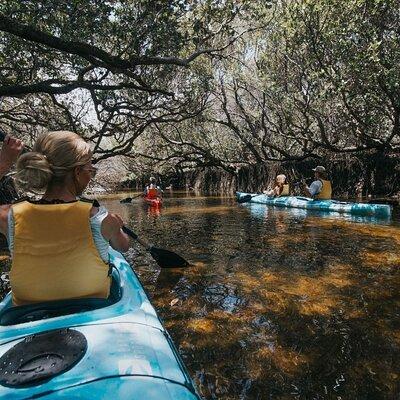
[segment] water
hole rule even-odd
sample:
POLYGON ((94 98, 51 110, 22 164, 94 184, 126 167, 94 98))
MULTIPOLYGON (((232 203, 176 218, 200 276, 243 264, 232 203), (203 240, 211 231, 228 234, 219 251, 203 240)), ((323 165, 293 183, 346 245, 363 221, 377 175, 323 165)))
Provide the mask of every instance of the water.
POLYGON ((303 210, 277 209, 255 204, 237 205, 233 198, 191 196, 176 194, 166 198, 161 212, 149 209, 138 199, 131 204, 120 204, 118 199, 110 197, 101 200, 109 209, 120 214, 137 233, 161 247, 169 248, 187 258, 193 265, 187 269, 161 270, 144 250, 135 244, 126 256, 133 264, 180 352, 203 397, 207 399, 237 400, 252 399, 400 399, 400 293, 400 218, 396 214, 393 220, 378 220, 328 214, 310 213, 303 210))

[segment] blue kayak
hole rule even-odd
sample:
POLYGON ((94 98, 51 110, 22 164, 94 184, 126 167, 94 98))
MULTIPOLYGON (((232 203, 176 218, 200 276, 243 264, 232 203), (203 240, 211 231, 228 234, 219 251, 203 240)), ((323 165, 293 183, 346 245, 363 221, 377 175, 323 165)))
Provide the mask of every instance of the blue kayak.
POLYGON ((84 299, 44 303, 26 306, 12 307, 10 293, 0 304, 0 398, 13 399, 39 398, 44 399, 122 399, 169 400, 200 400, 199 396, 166 330, 162 325, 137 276, 121 254, 110 249, 111 261, 113 265, 111 294, 109 299, 84 299))
POLYGON ((353 203, 351 202, 342 202, 334 200, 316 200, 305 197, 286 196, 280 197, 270 197, 264 194, 259 194, 236 192, 236 197, 239 202, 245 200, 246 202, 257 203, 282 207, 296 208, 329 212, 348 213, 356 215, 368 216, 387 217, 391 217, 392 208, 390 205, 380 204, 353 203))

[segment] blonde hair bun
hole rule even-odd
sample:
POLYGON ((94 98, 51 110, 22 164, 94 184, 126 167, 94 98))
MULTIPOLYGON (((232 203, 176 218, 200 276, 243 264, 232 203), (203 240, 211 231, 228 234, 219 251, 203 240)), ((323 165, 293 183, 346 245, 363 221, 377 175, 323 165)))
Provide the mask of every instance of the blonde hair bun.
POLYGON ((17 170, 16 179, 17 185, 23 189, 35 191, 41 191, 45 189, 54 175, 49 162, 44 154, 33 151, 21 155, 17 162, 17 170))
POLYGON ((16 180, 18 185, 23 189, 39 193, 45 191, 47 187, 56 184, 64 184, 66 178, 76 166, 81 166, 91 161, 92 153, 89 145, 78 134, 68 131, 52 131, 40 135, 37 139, 33 147, 32 151, 24 154, 20 157, 17 163, 17 171, 16 180))

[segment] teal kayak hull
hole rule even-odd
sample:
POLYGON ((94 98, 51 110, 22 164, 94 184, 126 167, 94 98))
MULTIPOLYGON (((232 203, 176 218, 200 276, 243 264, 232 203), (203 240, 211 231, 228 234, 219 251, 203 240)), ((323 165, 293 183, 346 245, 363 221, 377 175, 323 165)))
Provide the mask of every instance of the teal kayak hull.
POLYGON ((240 192, 236 192, 236 196, 238 200, 246 196, 251 196, 251 199, 247 202, 263 204, 281 207, 297 208, 311 210, 330 212, 346 213, 363 216, 375 216, 385 218, 390 217, 392 212, 392 206, 383 204, 370 204, 362 203, 342 202, 334 200, 315 200, 310 198, 290 196, 278 197, 269 197, 264 194, 257 194, 240 192))
MULTIPOLYGON (((178 353, 149 300, 138 278, 123 256, 114 250, 110 250, 111 261, 114 265, 113 278, 120 286, 121 294, 118 301, 111 305, 93 310, 12 325, 0 326, 0 357, 19 343, 26 339, 44 332, 68 328, 83 334, 87 342, 87 350, 78 363, 68 370, 40 383, 16 388, 0 384, 0 398, 9 399, 41 398, 46 399, 100 399, 191 400, 200 399, 178 353)), ((11 308, 11 298, 8 294, 0 304, 0 315, 11 308)))

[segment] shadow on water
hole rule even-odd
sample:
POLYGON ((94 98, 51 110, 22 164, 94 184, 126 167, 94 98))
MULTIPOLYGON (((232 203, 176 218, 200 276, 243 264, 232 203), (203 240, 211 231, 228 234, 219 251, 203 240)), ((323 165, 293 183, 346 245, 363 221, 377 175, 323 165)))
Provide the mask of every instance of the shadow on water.
POLYGON ((135 231, 159 246, 171 249, 194 263, 189 269, 160 270, 144 250, 135 244, 126 256, 133 264, 181 353, 204 398, 229 400, 256 399, 398 399, 400 366, 400 253, 400 222, 353 219, 337 215, 325 215, 297 210, 278 209, 252 204, 237 205, 231 198, 180 196, 165 199, 163 208, 157 213, 150 213, 140 201, 121 205, 117 199, 108 198, 103 201, 110 210, 120 213, 135 231))

